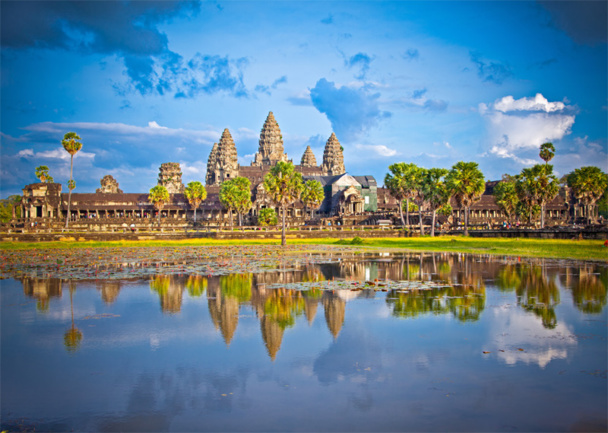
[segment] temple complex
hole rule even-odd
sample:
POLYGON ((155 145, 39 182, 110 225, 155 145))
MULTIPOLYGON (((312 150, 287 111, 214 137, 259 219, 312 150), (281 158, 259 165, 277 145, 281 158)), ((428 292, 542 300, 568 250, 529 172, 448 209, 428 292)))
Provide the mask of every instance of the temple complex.
MULTIPOLYGON (((310 146, 306 147, 295 169, 301 173, 304 181, 312 179, 319 181, 324 189, 324 198, 319 207, 305 214, 303 203, 297 202, 288 210, 287 216, 291 225, 318 224, 332 219, 345 225, 374 224, 380 219, 388 219, 398 223, 398 203, 386 188, 379 187, 373 176, 348 174, 344 162, 344 149, 333 132, 326 142, 321 164, 317 166, 317 160, 310 146)), ((214 144, 208 156, 205 182, 208 195, 197 210, 199 223, 218 226, 228 225, 230 220, 228 213, 219 200, 220 185, 225 181, 240 176, 248 178, 251 184, 252 208, 243 220, 246 225, 256 225, 258 212, 264 208, 276 208, 265 192, 263 186, 263 178, 279 161, 292 162, 285 153, 282 133, 274 114, 270 111, 260 133, 259 146, 250 165, 242 167, 238 162, 237 146, 228 129, 224 129, 218 142, 214 144)), ((101 186, 95 193, 73 193, 70 208, 71 220, 117 218, 137 219, 142 218, 151 219, 158 213, 148 198, 148 193, 123 193, 117 181, 109 174, 100 180, 101 186)), ((44 219, 50 221, 66 220, 68 205, 68 192, 63 193, 61 184, 43 182, 24 186, 21 206, 22 214, 26 220, 44 219)), ((193 210, 185 196, 180 163, 169 162, 159 165, 158 185, 165 186, 170 194, 170 200, 161 211, 161 217, 185 221, 192 219, 193 210)), ((548 225, 560 224, 568 220, 583 216, 581 209, 577 209, 574 199, 566 188, 562 188, 559 195, 546 206, 546 220, 548 225)), ((502 222, 506 217, 494 200, 493 189, 497 182, 487 182, 485 192, 480 200, 470 208, 470 223, 502 222)), ((452 223, 463 219, 462 211, 452 203, 454 209, 452 217, 442 219, 452 223)), ((417 213, 411 213, 410 217, 414 225, 418 220, 417 213)))

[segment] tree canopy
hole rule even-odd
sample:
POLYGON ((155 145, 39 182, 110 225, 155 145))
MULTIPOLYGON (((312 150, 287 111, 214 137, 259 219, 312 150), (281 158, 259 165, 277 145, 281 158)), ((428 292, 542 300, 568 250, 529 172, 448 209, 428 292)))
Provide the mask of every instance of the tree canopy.
POLYGON ((454 165, 446 177, 446 182, 451 193, 454 197, 457 203, 460 208, 465 208, 465 229, 464 234, 468 236, 468 216, 470 206, 479 201, 485 189, 485 179, 483 173, 479 170, 477 162, 466 162, 460 161, 454 165))
POLYGON ((184 193, 190 204, 193 208, 194 212, 194 221, 196 224, 196 217, 197 209, 200 205, 207 197, 207 192, 205 188, 201 182, 197 181, 189 182, 184 191, 184 193))

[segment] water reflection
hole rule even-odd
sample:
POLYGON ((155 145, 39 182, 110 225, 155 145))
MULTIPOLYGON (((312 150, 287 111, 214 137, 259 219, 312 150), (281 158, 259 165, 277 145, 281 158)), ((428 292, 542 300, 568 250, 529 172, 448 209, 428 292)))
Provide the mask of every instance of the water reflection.
MULTIPOLYGON (((270 359, 275 360, 281 347, 286 330, 293 327, 300 316, 312 326, 321 305, 327 329, 334 340, 338 339, 347 317, 347 303, 358 298, 374 298, 378 292, 386 292, 385 303, 393 317, 413 319, 425 315, 450 315, 460 322, 474 322, 479 320, 485 311, 488 286, 497 289, 506 296, 513 296, 513 302, 521 311, 531 314, 547 329, 555 329, 560 323, 556 308, 560 303, 560 287, 571 292, 574 306, 586 314, 600 314, 606 306, 608 273, 605 266, 590 263, 562 262, 530 259, 526 260, 502 259, 489 256, 437 253, 406 254, 408 255, 359 258, 347 257, 316 264, 305 262, 281 271, 209 276, 194 274, 151 275, 149 282, 150 291, 158 298, 161 311, 169 315, 180 314, 185 297, 196 298, 206 297, 209 316, 215 329, 220 333, 226 345, 230 345, 237 333, 241 308, 250 308, 259 322, 262 338, 270 359), (334 281, 355 282, 359 284, 351 289, 329 290, 323 288, 324 283, 334 281), (390 288, 390 283, 400 281, 420 282, 408 290, 390 288)), ((53 299, 61 299, 63 283, 69 286, 72 322, 63 339, 68 351, 75 351, 81 343, 82 333, 74 323, 73 300, 74 292, 92 286, 85 281, 21 277, 24 295, 36 300, 36 310, 41 313, 49 312, 53 299)), ((123 288, 124 280, 95 280, 94 285, 106 305, 114 304, 123 288)))

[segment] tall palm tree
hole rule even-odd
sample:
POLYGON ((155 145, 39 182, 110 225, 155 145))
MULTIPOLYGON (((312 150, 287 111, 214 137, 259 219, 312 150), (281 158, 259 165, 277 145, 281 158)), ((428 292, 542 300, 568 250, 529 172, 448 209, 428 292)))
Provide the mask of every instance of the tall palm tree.
POLYGON ((501 181, 494 186, 493 193, 496 203, 507 216, 510 222, 514 214, 515 214, 519 200, 515 186, 515 180, 512 176, 505 175, 501 181))
POLYGON ((230 214, 230 226, 233 227, 232 220, 232 212, 237 211, 239 218, 239 225, 242 225, 242 214, 248 211, 252 205, 251 200, 250 183, 249 179, 242 177, 236 177, 236 178, 223 182, 220 188, 219 199, 223 206, 227 209, 230 214))
POLYGON ((436 214, 437 210, 440 209, 448 204, 450 199, 450 191, 445 182, 445 177, 448 173, 448 169, 438 168, 432 168, 426 171, 426 175, 423 180, 422 185, 422 191, 432 213, 432 217, 431 236, 434 238, 436 214))
POLYGON ((401 221, 404 226, 409 226, 409 203, 414 197, 421 181, 421 172, 419 167, 412 163, 407 164, 402 162, 393 164, 389 166, 390 173, 385 176, 385 184, 391 193, 399 202, 399 206, 401 221), (403 216, 402 203, 404 199, 406 202, 406 216, 405 221, 403 216))
POLYGON ((314 208, 318 207, 324 199, 324 192, 322 184, 318 180, 310 179, 304 183, 303 189, 301 195, 301 199, 305 207, 305 218, 309 207, 314 208))
POLYGON ((64 135, 64 138, 61 143, 64 148, 70 155, 70 179, 68 183, 69 192, 68 197, 68 207, 65 227, 67 230, 70 217, 71 197, 72 190, 75 188, 75 183, 73 180, 73 158, 76 153, 82 148, 81 137, 74 132, 69 132, 64 135))
POLYGON ((586 209, 587 213, 588 223, 590 222, 591 214, 593 214, 593 208, 598 200, 605 194, 608 186, 608 175, 595 166, 586 166, 575 170, 567 176, 567 184, 572 190, 574 196, 586 209))
POLYGON ((517 181, 515 187, 520 200, 529 206, 529 219, 533 214, 533 207, 536 205, 540 206, 541 222, 541 228, 544 228, 545 222, 545 206, 550 201, 559 193, 559 181, 552 171, 554 166, 547 164, 538 164, 532 167, 523 169, 520 175, 516 176, 517 181))
POLYGON ((281 246, 286 245, 285 229, 286 223, 285 224, 287 206, 292 204, 299 199, 303 188, 302 175, 298 172, 296 172, 293 163, 280 161, 269 171, 264 178, 264 188, 270 199, 281 208, 282 214, 282 231, 281 246))
POLYGON ((555 153, 555 149, 553 144, 549 142, 545 143, 543 143, 540 147, 540 151, 539 155, 541 159, 545 161, 545 164, 549 164, 547 163, 554 157, 555 153))
POLYGON ((37 167, 36 166, 35 173, 36 177, 43 183, 53 183, 54 179, 49 175, 49 170, 48 166, 42 165, 37 167))
POLYGON ((462 212, 463 206, 465 210, 465 228, 464 235, 468 236, 468 219, 470 206, 479 201, 485 189, 485 181, 483 173, 479 170, 477 162, 466 162, 460 161, 454 165, 446 177, 446 182, 450 190, 462 212))
POLYGON ((196 225, 196 220, 197 208, 200 206, 201 202, 205 200, 207 196, 207 192, 205 188, 201 182, 197 181, 189 182, 184 191, 184 193, 190 204, 194 210, 194 222, 196 225))
POLYGON ((170 196, 166 187, 161 185, 157 185, 150 189, 148 199, 154 206, 158 212, 158 223, 160 228, 161 222, 160 217, 161 211, 164 207, 170 200, 170 196))

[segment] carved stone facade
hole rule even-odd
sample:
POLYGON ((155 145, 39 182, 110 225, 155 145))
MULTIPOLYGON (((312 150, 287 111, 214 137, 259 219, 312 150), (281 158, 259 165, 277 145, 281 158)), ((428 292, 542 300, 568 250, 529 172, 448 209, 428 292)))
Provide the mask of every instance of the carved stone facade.
POLYGON ((177 163, 170 162, 161 164, 159 172, 158 185, 165 186, 170 194, 181 194, 184 190, 184 186, 182 182, 182 174, 180 165, 177 163))
POLYGON ((340 143, 334 133, 332 133, 326 144, 323 157, 323 163, 321 167, 325 175, 338 175, 346 172, 344 164, 343 151, 340 143))
POLYGON ((101 188, 96 189, 96 193, 109 193, 113 194, 118 193, 124 193, 120 188, 119 190, 119 185, 117 181, 110 175, 106 175, 100 180, 101 188))
POLYGON ((265 166, 263 165, 273 166, 280 161, 288 161, 288 156, 284 153, 283 140, 282 135, 278 124, 272 112, 269 113, 260 134, 259 149, 255 156, 252 166, 265 166))
POLYGON ((231 179, 238 176, 238 172, 239 168, 237 150, 233 139, 227 127, 223 132, 219 142, 219 144, 215 143, 209 156, 207 167, 206 182, 207 185, 220 185, 224 180, 231 179))
POLYGON ((302 157, 301 162, 301 166, 306 167, 315 167, 317 166, 317 162, 315 156, 310 147, 308 145, 302 157))

